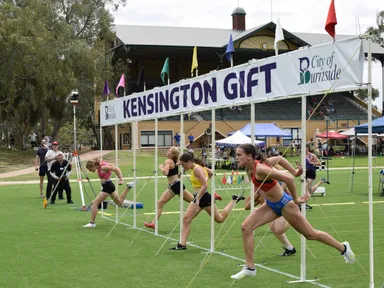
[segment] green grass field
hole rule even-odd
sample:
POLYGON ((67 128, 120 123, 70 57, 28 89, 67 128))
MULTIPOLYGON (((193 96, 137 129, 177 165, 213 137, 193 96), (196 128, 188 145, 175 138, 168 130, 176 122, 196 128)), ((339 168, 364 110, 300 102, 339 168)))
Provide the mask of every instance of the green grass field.
MULTIPOLYGON (((210 218, 203 212, 193 221, 190 240, 194 246, 189 246, 187 251, 168 251, 179 237, 179 201, 176 196, 165 207, 164 212, 176 212, 163 215, 160 220, 159 233, 161 237, 154 236, 152 230, 127 229, 125 225, 115 223, 98 215, 96 229, 81 228, 90 220, 90 213, 78 211, 81 202, 78 183, 71 183, 75 205, 69 205, 61 200, 43 210, 37 184, 1 186, 1 209, 0 226, 2 230, 0 241, 3 248, 0 259, 0 287, 134 287, 316 287, 369 287, 368 204, 362 202, 368 201, 367 170, 357 170, 355 176, 354 191, 349 193, 350 170, 330 171, 331 185, 326 185, 326 196, 309 200, 315 207, 306 214, 309 220, 315 228, 329 232, 338 240, 349 241, 357 257, 357 263, 348 266, 336 250, 318 243, 307 241, 307 279, 318 279, 317 284, 288 284, 287 281, 294 280, 300 275, 300 251, 292 256, 283 258, 276 255, 282 251, 281 246, 266 226, 255 231, 255 263, 260 264, 257 277, 235 282, 229 276, 241 270, 243 255, 240 225, 249 212, 242 209, 243 202, 231 214, 225 223, 215 225, 216 250, 220 253, 205 255, 203 248, 210 247, 210 218)), ((378 193, 379 174, 377 168, 374 172, 374 203, 375 277, 376 288, 384 284, 384 274, 381 266, 384 262, 384 199, 378 193)), ((138 201, 143 202, 146 207, 137 210, 137 227, 141 228, 144 222, 152 219, 154 210, 154 181, 142 179, 137 185, 138 201)), ((138 176, 150 175, 153 170, 153 158, 141 155, 138 164, 138 176)), ((133 210, 119 208, 120 222, 133 225, 133 210)), ((300 250, 300 238, 293 229, 289 229, 287 235, 296 248, 300 250)), ((130 161, 122 155, 120 161, 125 177, 131 174, 130 161)), ((219 191, 224 199, 216 204, 220 209, 227 204, 233 192, 219 191)), ((159 197, 166 187, 166 179, 159 179, 159 197)), ((107 212, 115 214, 115 207, 108 207, 107 212)), ((92 182, 93 187, 98 191, 99 183, 92 182)), ((363 167, 367 159, 358 159, 363 167)), ((318 174, 318 179, 326 174, 324 170, 318 174)), ((132 199, 133 193, 129 192, 128 199, 132 199)), ((115 156, 109 155, 107 159, 113 160, 115 156)), ((221 175, 216 179, 218 187, 221 175)), ((189 189, 189 182, 185 181, 189 189)))

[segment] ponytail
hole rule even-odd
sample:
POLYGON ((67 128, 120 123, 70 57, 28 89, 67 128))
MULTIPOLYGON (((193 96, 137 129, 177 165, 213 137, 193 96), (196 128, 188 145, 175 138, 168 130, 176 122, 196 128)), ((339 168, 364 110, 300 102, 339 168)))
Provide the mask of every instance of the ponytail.
POLYGON ((188 162, 189 161, 193 162, 201 166, 205 167, 205 164, 203 160, 194 158, 192 154, 187 152, 187 153, 182 154, 180 158, 180 161, 184 162, 188 162))

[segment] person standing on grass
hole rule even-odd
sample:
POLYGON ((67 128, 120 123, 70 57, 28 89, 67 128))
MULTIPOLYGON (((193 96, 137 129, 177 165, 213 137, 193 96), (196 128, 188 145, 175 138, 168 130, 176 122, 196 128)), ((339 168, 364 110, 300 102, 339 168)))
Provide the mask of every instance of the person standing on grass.
POLYGON ((64 189, 66 191, 67 201, 68 204, 72 204, 74 203, 72 200, 71 193, 71 189, 68 177, 69 177, 71 170, 71 166, 65 158, 64 160, 64 155, 62 152, 58 152, 57 157, 56 155, 57 160, 52 165, 50 170, 50 174, 53 179, 53 186, 57 188, 56 189, 53 193, 52 197, 51 198, 50 204, 55 204, 56 195, 58 190, 62 194, 64 189))
POLYGON ((295 185, 294 178, 300 176, 303 172, 300 165, 296 171, 287 160, 280 156, 264 159, 263 155, 257 155, 255 147, 250 144, 240 144, 236 150, 236 154, 239 166, 246 168, 251 172, 251 178, 254 185, 264 191, 265 197, 265 203, 259 208, 255 210, 246 218, 241 227, 242 231, 243 244, 246 260, 246 264, 240 272, 231 276, 232 279, 238 280, 252 276, 256 276, 256 270, 254 262, 254 230, 283 216, 293 228, 309 240, 315 240, 332 247, 339 251, 344 258, 346 263, 353 264, 355 260, 355 256, 348 242, 341 243, 325 232, 315 230, 301 213, 297 205, 305 203, 309 198, 309 192, 299 198, 295 185), (278 183, 277 180, 285 182, 292 196, 288 195, 278 183), (285 173, 272 167, 278 164, 291 173, 285 173))
POLYGON ((48 151, 48 147, 46 144, 45 140, 42 140, 39 148, 36 153, 35 162, 34 160, 35 170, 39 171, 40 183, 39 187, 40 189, 40 197, 44 199, 43 188, 44 179, 48 172, 47 162, 45 160, 45 156, 48 151))
MULTIPOLYGON (((47 152, 45 156, 45 160, 47 164, 47 171, 50 171, 53 163, 57 160, 57 156, 60 151, 58 151, 59 142, 55 141, 52 144, 52 149, 47 152)), ((51 175, 50 173, 47 173, 48 178, 48 182, 46 190, 46 199, 50 199, 52 191, 54 187, 54 180, 51 175)), ((61 190, 61 194, 59 190, 59 198, 60 200, 64 199, 63 197, 63 193, 61 190)))
POLYGON ((96 226, 95 222, 98 210, 99 205, 110 196, 115 203, 120 207, 123 203, 125 198, 130 189, 134 186, 134 182, 127 183, 125 189, 119 197, 119 195, 112 180, 110 179, 112 172, 116 172, 115 173, 119 179, 118 185, 123 185, 123 180, 121 170, 113 165, 103 161, 98 160, 91 160, 87 162, 86 167, 89 171, 93 172, 97 172, 99 178, 101 183, 102 189, 101 191, 92 202, 92 208, 91 221, 82 227, 89 228, 95 228, 96 226))
MULTIPOLYGON (((163 175, 167 176, 168 183, 168 187, 166 191, 162 195, 157 203, 158 210, 157 219, 159 219, 162 213, 163 207, 167 203, 176 195, 180 196, 180 192, 181 184, 179 178, 179 168, 178 170, 180 151, 178 147, 173 146, 168 150, 167 154, 167 158, 164 163, 159 165, 159 169, 162 171, 163 175)), ((185 185, 183 185, 183 200, 189 203, 194 199, 193 195, 186 189, 185 185)), ((144 225, 145 227, 155 229, 155 219, 151 222, 145 222, 144 225)), ((221 197, 215 193, 215 199, 221 199, 221 197)))
POLYGON ((223 223, 227 218, 237 202, 245 198, 237 195, 233 195, 231 200, 221 213, 215 205, 211 203, 211 194, 207 192, 208 186, 208 181, 212 174, 210 170, 198 164, 200 161, 193 158, 191 154, 185 152, 180 158, 180 163, 185 171, 192 170, 190 178, 191 183, 195 190, 194 199, 188 207, 183 217, 183 226, 181 240, 176 247, 170 248, 170 250, 187 250, 186 246, 192 220, 204 209, 209 215, 214 212, 214 218, 217 223, 223 223))

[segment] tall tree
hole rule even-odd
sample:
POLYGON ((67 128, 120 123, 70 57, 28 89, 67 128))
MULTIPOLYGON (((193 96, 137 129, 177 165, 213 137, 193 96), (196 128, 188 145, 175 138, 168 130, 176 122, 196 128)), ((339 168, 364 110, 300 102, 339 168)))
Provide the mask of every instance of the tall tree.
MULTIPOLYGON (((13 131, 16 136, 17 143, 22 147, 23 139, 35 126, 40 137, 47 133, 55 137, 61 126, 72 119, 72 108, 68 101, 68 95, 73 88, 79 90, 81 96, 78 111, 78 117, 82 119, 88 117, 93 108, 95 91, 102 91, 103 82, 111 73, 110 61, 106 57, 106 53, 114 37, 111 28, 113 24, 113 19, 108 9, 118 9, 120 5, 125 5, 126 0, 56 0, 50 1, 38 0, 0 1, 0 67, 0 119, 4 126, 13 131)), ((92 123, 92 121, 80 121, 84 123, 92 123)))
MULTIPOLYGON (((368 90, 366 89, 361 89, 363 90, 358 90, 355 94, 357 97, 366 102, 367 100, 368 102, 368 90)), ((379 90, 374 88, 372 88, 372 101, 374 101, 378 96, 379 98, 379 90)))
POLYGON ((369 27, 366 32, 370 32, 373 37, 372 41, 376 43, 377 43, 383 47, 384 47, 384 11, 380 11, 382 12, 377 13, 376 17, 376 21, 377 27, 369 27))

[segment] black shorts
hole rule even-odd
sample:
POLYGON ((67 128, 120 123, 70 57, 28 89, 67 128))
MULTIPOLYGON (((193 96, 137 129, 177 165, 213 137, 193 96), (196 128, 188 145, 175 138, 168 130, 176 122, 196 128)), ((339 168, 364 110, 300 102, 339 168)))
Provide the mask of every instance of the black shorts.
POLYGON ((111 193, 115 192, 115 186, 111 180, 109 180, 105 182, 102 185, 102 192, 108 193, 109 194, 113 194, 111 193))
MULTIPOLYGON (((170 184, 169 184, 168 188, 171 189, 172 192, 176 195, 180 195, 180 191, 181 185, 180 181, 176 181, 174 182, 170 184)), ((187 189, 186 188, 184 184, 183 186, 183 190, 187 189)))
POLYGON ((308 169, 307 171, 306 169, 306 179, 310 179, 314 180, 316 177, 316 171, 312 169, 308 169))
MULTIPOLYGON (((208 207, 211 206, 211 194, 207 192, 205 192, 201 198, 199 202, 199 207, 202 208, 208 207)), ((198 193, 194 193, 194 198, 195 198, 193 201, 195 204, 196 202, 196 197, 198 193)))
POLYGON ((40 166, 39 169, 39 176, 42 177, 47 175, 48 171, 48 167, 46 166, 40 166))

